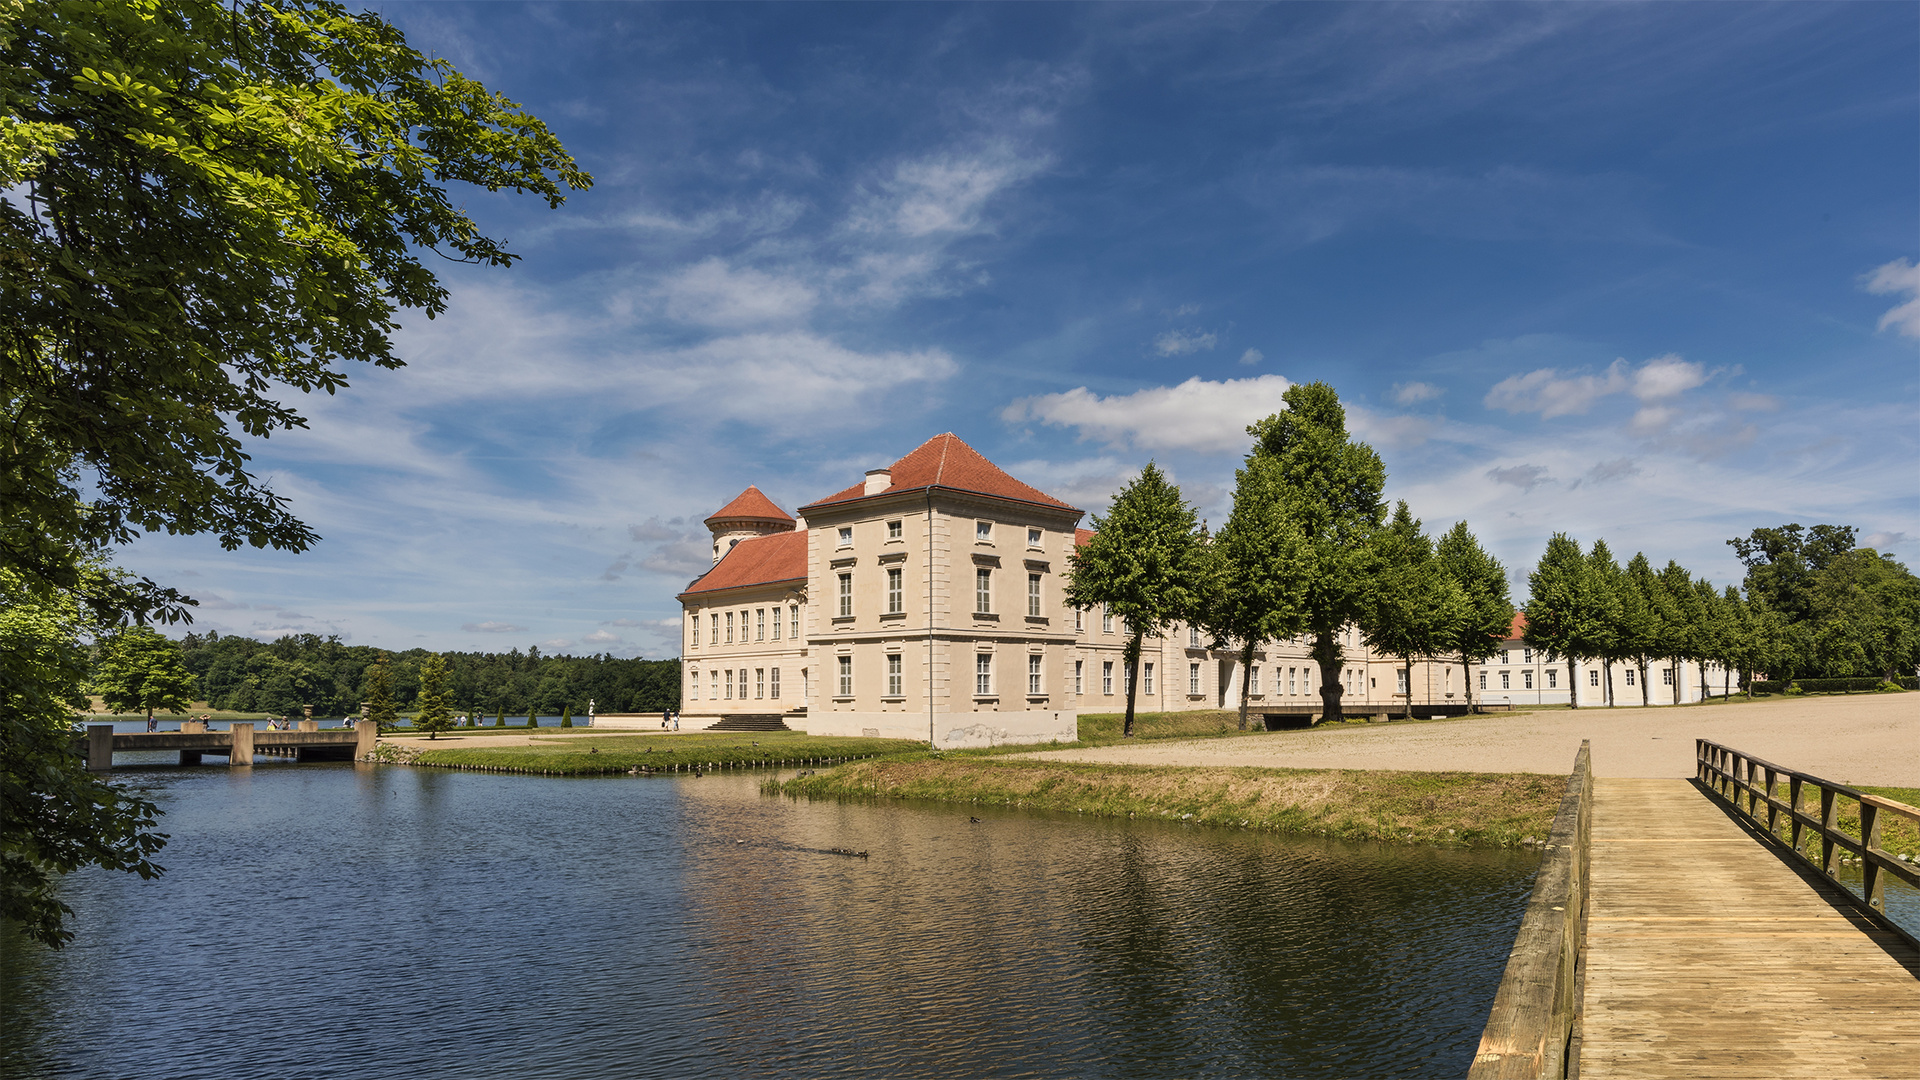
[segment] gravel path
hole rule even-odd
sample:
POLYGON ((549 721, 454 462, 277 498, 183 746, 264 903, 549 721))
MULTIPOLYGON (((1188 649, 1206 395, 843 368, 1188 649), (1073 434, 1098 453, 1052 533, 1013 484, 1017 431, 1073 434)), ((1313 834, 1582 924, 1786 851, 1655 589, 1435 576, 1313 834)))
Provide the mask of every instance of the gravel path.
POLYGON ((1127 764, 1378 769, 1566 774, 1583 739, 1591 739, 1594 774, 1604 777, 1693 777, 1696 738, 1704 738, 1840 783, 1920 787, 1920 693, 1777 699, 1746 704, 1555 711, 1270 733, 1235 738, 1161 742, 1044 752, 1021 756, 1057 760, 1127 764))

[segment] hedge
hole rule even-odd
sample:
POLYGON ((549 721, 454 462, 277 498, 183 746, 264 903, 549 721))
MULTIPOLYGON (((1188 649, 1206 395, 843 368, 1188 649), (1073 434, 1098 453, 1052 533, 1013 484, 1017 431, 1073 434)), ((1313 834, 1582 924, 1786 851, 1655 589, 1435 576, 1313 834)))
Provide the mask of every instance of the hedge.
MULTIPOLYGON (((1803 679, 1792 680, 1792 684, 1809 693, 1838 693, 1871 692, 1879 689, 1886 680, 1876 677, 1857 677, 1851 678, 1803 679)), ((1789 684, 1785 681, 1773 680, 1756 681, 1752 684, 1754 692, 1772 694, 1783 693, 1789 684)), ((1910 676, 1896 676, 1892 681, 1903 689, 1912 690, 1920 689, 1920 677, 1910 676)))

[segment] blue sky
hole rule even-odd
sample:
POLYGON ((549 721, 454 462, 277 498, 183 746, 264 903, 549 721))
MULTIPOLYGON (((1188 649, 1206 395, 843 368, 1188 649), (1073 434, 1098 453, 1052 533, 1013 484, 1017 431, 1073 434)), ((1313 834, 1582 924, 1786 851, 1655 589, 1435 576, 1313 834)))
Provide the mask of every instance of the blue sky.
POLYGON ((1910 4, 1388 5, 556 5, 378 4, 420 50, 442 57, 543 117, 597 182, 556 212, 529 198, 455 193, 525 260, 507 272, 446 265, 453 306, 439 321, 403 315, 401 372, 360 370, 340 397, 304 402, 313 427, 254 445, 255 461, 325 540, 311 553, 225 552, 205 537, 142 539, 121 561, 202 599, 194 629, 267 636, 308 631, 393 647, 676 655, 676 593, 708 564, 703 518, 751 482, 790 509, 853 482, 937 433, 952 430, 1019 477, 1094 513, 1150 457, 1168 469, 1207 518, 1223 521, 1248 422, 1275 410, 1288 384, 1325 379, 1349 402, 1352 427, 1384 455, 1390 487, 1436 533, 1463 517, 1521 582, 1553 530, 1737 581, 1726 538, 1785 521, 1849 523, 1912 566, 1920 539, 1920 8, 1910 4))

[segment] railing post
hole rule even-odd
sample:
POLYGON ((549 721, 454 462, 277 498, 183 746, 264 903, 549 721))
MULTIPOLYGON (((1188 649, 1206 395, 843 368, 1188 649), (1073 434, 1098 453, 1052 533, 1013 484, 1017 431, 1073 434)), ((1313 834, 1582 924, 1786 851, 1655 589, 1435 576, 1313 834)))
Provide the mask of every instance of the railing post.
POLYGON ((1873 855, 1880 845, 1879 807, 1863 801, 1859 805, 1861 821, 1862 857, 1864 875, 1863 890, 1867 903, 1876 910, 1884 912, 1884 881, 1873 855))
POLYGON ((1777 819, 1777 807, 1775 803, 1775 791, 1777 783, 1777 773, 1771 766, 1765 769, 1765 797, 1769 807, 1768 816, 1768 833, 1776 835, 1777 819))
POLYGON ((1791 847, 1796 853, 1805 855, 1802 847, 1804 826, 1801 820, 1803 793, 1803 782, 1801 776, 1795 775, 1789 779, 1790 791, 1791 847))
POLYGON ((1821 792, 1823 834, 1822 838, 1822 854, 1821 865, 1824 873, 1831 877, 1838 877, 1838 868, 1834 842, 1831 837, 1833 832, 1837 830, 1837 820, 1835 802, 1835 792, 1822 785, 1821 792))

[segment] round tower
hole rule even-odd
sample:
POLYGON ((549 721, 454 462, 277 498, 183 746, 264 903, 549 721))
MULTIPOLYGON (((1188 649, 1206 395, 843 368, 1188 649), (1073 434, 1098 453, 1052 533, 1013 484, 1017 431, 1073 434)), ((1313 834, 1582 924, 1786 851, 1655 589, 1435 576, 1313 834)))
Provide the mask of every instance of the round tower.
POLYGON ((704 521, 713 536, 712 557, 715 564, 741 540, 795 530, 795 519, 782 510, 754 486, 750 487, 704 521))

